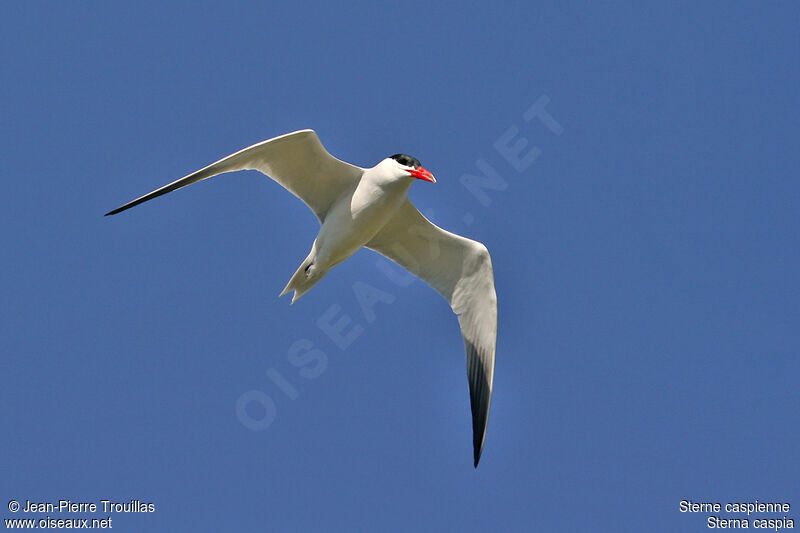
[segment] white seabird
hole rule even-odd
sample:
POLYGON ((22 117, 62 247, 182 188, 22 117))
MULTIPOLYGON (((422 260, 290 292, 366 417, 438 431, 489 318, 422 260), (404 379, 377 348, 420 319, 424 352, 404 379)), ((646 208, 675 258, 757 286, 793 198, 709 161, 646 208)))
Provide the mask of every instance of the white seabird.
POLYGON ((497 305, 492 264, 487 248, 481 243, 443 230, 426 219, 408 199, 407 193, 415 178, 436 183, 432 174, 411 156, 399 154, 386 158, 372 168, 361 168, 339 160, 328 153, 313 130, 301 130, 264 141, 244 149, 124 205, 106 214, 113 215, 156 197, 222 173, 248 169, 258 170, 276 181, 304 202, 318 216, 321 226, 308 254, 280 295, 293 291, 292 303, 313 287, 329 270, 349 257, 361 247, 367 247, 386 256, 428 283, 447 300, 458 317, 466 350, 467 370, 470 391, 473 431, 474 467, 478 464, 484 444, 492 391, 497 327, 497 305))

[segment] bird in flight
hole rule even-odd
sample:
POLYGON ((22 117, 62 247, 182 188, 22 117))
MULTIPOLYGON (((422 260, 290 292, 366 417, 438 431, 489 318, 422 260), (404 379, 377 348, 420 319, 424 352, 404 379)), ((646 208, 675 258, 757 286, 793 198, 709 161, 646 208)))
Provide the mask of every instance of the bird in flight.
POLYGON ((428 283, 448 301, 458 318, 465 346, 472 415, 474 464, 477 468, 484 444, 492 391, 497 325, 497 307, 493 270, 488 250, 482 243, 445 231, 425 218, 408 199, 407 192, 415 179, 436 183, 434 176, 413 157, 401 153, 384 159, 372 168, 361 168, 337 159, 328 153, 313 130, 306 129, 273 138, 246 148, 111 211, 106 216, 116 214, 154 198, 202 180, 227 172, 250 169, 257 170, 276 181, 306 204, 319 219, 321 226, 308 254, 279 296, 293 291, 292 303, 308 291, 334 267, 363 247, 379 252, 428 283))

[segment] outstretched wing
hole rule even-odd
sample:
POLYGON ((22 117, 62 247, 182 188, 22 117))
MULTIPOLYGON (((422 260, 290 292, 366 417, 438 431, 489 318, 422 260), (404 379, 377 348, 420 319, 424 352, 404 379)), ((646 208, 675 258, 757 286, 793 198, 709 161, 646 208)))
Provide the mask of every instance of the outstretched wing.
POLYGON ((363 169, 339 160, 328 153, 313 130, 307 129, 279 136, 259 143, 228 156, 210 165, 128 203, 106 214, 113 215, 154 198, 202 180, 227 172, 249 169, 257 170, 272 178, 304 202, 322 221, 330 207, 338 197, 353 189, 363 173, 363 169))
POLYGON ((447 299, 458 318, 465 344, 473 426, 474 465, 477 466, 484 443, 492 392, 497 326, 497 303, 490 255, 483 244, 448 232, 431 223, 407 199, 393 217, 366 246, 386 256, 428 283, 447 299))

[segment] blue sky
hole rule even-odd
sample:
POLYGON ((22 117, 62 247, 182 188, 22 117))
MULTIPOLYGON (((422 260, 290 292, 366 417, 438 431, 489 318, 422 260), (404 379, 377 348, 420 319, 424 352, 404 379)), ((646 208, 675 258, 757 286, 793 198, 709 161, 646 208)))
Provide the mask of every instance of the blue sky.
POLYGON ((800 9, 791 2, 626 3, 552 2, 434 6, 424 3, 360 2, 343 5, 280 3, 95 3, 5 3, 0 10, 2 181, 0 226, 2 233, 0 497, 6 500, 146 501, 155 503, 154 514, 114 516, 114 527, 124 531, 703 531, 707 514, 679 513, 679 501, 779 500, 800 506, 798 313, 798 120, 800 116, 800 9), (386 274, 376 254, 361 250, 293 306, 276 297, 307 252, 318 228, 314 215, 276 184, 254 172, 220 176, 107 219, 102 213, 254 142, 301 128, 313 128, 333 155, 366 167, 397 151, 412 154, 436 175, 438 184, 415 183, 410 197, 441 226, 484 242, 492 254, 500 305, 494 397, 483 459, 473 470, 468 395, 462 342, 447 303, 421 282, 386 274), (317 325, 322 316, 347 317, 354 336, 344 350, 317 325), (526 141, 527 164, 515 169, 494 145, 505 134, 526 141), (501 177, 501 190, 467 188, 463 176, 479 173, 480 159, 501 177), (370 284, 386 298, 366 316, 353 293, 354 283, 370 284), (290 357, 291 348, 312 349, 325 366, 303 374, 290 357), (544 103, 555 124, 523 116, 535 102, 544 103), (259 419, 267 429, 250 430, 243 421, 259 419))

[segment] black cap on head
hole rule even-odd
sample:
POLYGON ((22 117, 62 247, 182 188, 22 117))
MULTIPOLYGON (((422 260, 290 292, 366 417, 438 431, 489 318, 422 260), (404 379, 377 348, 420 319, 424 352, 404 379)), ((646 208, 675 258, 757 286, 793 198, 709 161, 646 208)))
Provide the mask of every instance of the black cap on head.
POLYGON ((390 157, 395 160, 402 165, 409 167, 416 168, 414 169, 421 167, 419 160, 411 156, 404 154, 396 154, 390 157))

